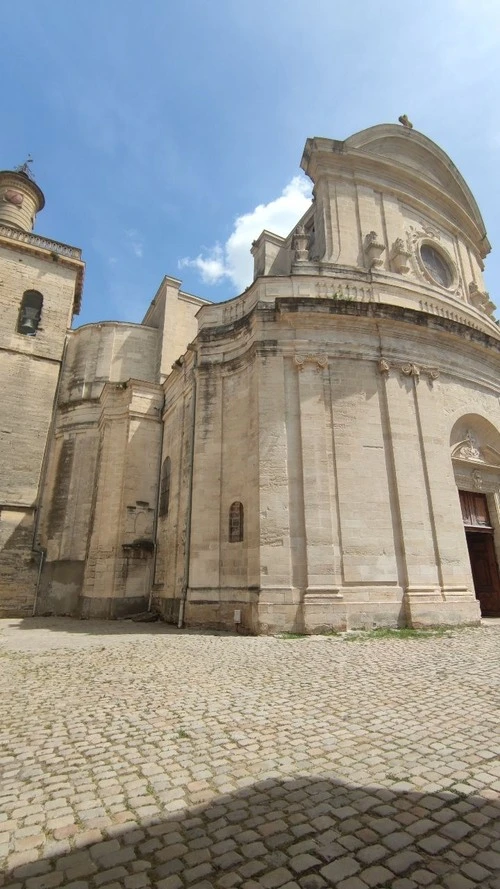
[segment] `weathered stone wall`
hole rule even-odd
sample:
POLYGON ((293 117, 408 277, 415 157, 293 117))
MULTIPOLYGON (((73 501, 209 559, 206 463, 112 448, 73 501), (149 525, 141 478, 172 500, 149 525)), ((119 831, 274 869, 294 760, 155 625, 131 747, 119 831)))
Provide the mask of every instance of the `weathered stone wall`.
MULTIPOLYGON (((70 334, 61 382, 54 438, 51 443, 40 521, 40 542, 47 550, 41 581, 38 613, 78 614, 81 609, 81 597, 84 593, 85 568, 95 508, 96 489, 103 435, 101 394, 107 382, 124 383, 132 377, 153 381, 155 376, 155 358, 158 336, 157 330, 139 325, 107 322, 80 328, 70 334)), ((112 459, 119 477, 124 470, 127 448, 117 449, 112 459)), ((129 594, 131 586, 130 574, 145 567, 136 565, 137 558, 127 575, 129 594)), ((145 456, 149 453, 147 442, 141 440, 145 456)))
POLYGON ((186 561, 188 510, 192 457, 194 396, 193 389, 193 368, 195 361, 193 353, 187 352, 184 364, 172 373, 165 387, 165 407, 163 417, 164 431, 163 435, 162 468, 168 458, 170 462, 170 483, 168 501, 158 515, 156 566, 154 581, 154 596, 155 606, 166 619, 173 622, 177 621, 188 568, 186 561))
POLYGON ((72 313, 76 275, 74 270, 30 254, 29 248, 19 249, 14 241, 10 247, 0 247, 0 378, 2 382, 2 397, 0 405, 0 511, 1 515, 0 572, 0 613, 30 613, 34 603, 39 557, 32 553, 38 504, 38 494, 64 347, 66 332, 72 313), (24 291, 36 288, 43 296, 42 317, 35 337, 17 333, 19 310, 24 291))
POLYGON ((64 367, 59 403, 64 406, 66 403, 99 398, 105 383, 109 381, 122 382, 131 378, 152 381, 157 380, 156 373, 155 358, 158 345, 158 330, 141 325, 121 322, 104 322, 97 324, 89 324, 70 332, 64 367))
POLYGON ((2 507, 0 511, 0 617, 17 616, 29 616, 33 610, 38 570, 38 557, 32 553, 33 523, 33 510, 27 510, 2 507))
POLYGON ((130 380, 128 384, 107 384, 104 392, 100 428, 100 446, 90 536, 80 608, 82 616, 116 617, 122 614, 136 612, 146 607, 151 587, 155 533, 155 517, 160 458, 162 393, 160 387, 151 383, 130 380))
POLYGON ((170 373, 174 362, 185 352, 188 346, 194 339, 198 330, 197 314, 202 305, 207 305, 208 301, 184 292, 180 290, 181 281, 166 275, 143 320, 143 324, 152 327, 157 328, 160 332, 156 354, 156 379, 163 382, 170 373))

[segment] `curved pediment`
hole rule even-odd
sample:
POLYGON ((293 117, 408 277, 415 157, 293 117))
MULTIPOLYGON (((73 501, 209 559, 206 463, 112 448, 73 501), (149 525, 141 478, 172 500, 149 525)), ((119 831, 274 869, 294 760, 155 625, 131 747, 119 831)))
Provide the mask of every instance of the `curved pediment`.
POLYGON ((490 247, 487 241, 484 222, 475 199, 460 172, 443 150, 428 138, 415 130, 392 124, 385 124, 372 127, 359 132, 348 138, 343 144, 345 151, 361 152, 394 162, 399 167, 405 167, 417 174, 422 179, 438 187, 460 205, 476 225, 484 242, 484 253, 488 252, 490 247))
POLYGON ((466 415, 455 423, 450 440, 452 460, 465 461, 472 463, 481 463, 491 467, 500 468, 500 435, 494 426, 484 418, 477 415, 466 415))

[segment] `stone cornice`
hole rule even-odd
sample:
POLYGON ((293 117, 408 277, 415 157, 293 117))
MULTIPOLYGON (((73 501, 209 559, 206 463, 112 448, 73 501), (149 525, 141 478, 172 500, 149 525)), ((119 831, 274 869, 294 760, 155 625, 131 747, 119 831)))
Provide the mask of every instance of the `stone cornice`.
POLYGON ((379 302, 375 303, 326 298, 296 297, 277 297, 276 302, 276 311, 278 315, 302 313, 319 313, 367 318, 392 320, 414 325, 421 329, 440 331, 460 337, 470 343, 480 345, 500 353, 500 340, 480 330, 440 316, 396 305, 379 302))
POLYGON ((4 223, 0 223, 0 246, 9 249, 36 256, 46 261, 61 263, 65 267, 70 268, 76 272, 76 277, 73 310, 73 314, 79 314, 84 280, 85 266, 81 258, 81 249, 57 242, 19 229, 12 228, 4 223))
POLYGON ((200 325, 198 337, 204 342, 216 341, 244 328, 256 305, 266 302, 273 306, 276 297, 302 298, 306 296, 312 298, 318 297, 401 305, 445 318, 500 337, 500 331, 490 316, 467 301, 424 280, 416 280, 413 275, 404 275, 385 269, 370 270, 322 262, 314 265, 303 275, 264 276, 256 279, 247 291, 227 302, 208 306, 197 313, 200 325))

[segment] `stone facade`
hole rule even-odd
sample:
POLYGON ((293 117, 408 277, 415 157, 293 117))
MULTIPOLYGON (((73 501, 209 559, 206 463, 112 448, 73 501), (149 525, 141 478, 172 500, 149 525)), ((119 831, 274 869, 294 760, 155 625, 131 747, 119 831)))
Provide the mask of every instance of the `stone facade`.
MULTIPOLYGON (((0 349, 4 386, 2 429, 0 608, 4 613, 50 613, 114 617, 149 608, 180 624, 235 628, 243 632, 318 631, 388 625, 474 624, 483 613, 500 613, 500 405, 499 396, 500 334, 481 274, 489 246, 480 212, 464 180, 446 155, 421 133, 383 124, 341 142, 315 138, 306 142, 301 166, 314 182, 314 202, 286 239, 265 231, 252 246, 256 278, 241 296, 217 305, 182 292, 178 280, 165 277, 141 325, 105 322, 67 330, 81 281, 80 256, 58 253, 19 226, 0 213, 0 257, 3 305, 0 349), (34 337, 18 332, 21 294, 36 286, 43 269, 43 314, 34 337)), ((11 192, 15 173, 3 175, 11 192)))

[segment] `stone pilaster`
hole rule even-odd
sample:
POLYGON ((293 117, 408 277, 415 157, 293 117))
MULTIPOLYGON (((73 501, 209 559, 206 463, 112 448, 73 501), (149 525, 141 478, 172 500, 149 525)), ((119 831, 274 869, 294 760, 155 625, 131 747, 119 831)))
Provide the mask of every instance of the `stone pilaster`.
POLYGON ((281 355, 265 355, 260 359, 259 376, 259 432, 258 439, 260 480, 260 581, 259 616, 265 624, 267 611, 272 609, 273 619, 279 628, 280 619, 284 624, 285 605, 290 603, 293 590, 291 566, 288 474, 287 461, 287 440, 285 416, 285 398, 284 361, 281 355))
POLYGON ((336 557, 332 509, 333 461, 328 459, 331 451, 331 428, 327 435, 327 424, 330 425, 331 409, 325 398, 325 377, 328 381, 328 359, 324 354, 304 355, 296 354, 295 359, 299 376, 300 416, 304 489, 308 493, 304 500, 304 512, 307 553, 307 584, 305 594, 305 604, 341 598, 340 591, 339 561, 336 557))
MULTIPOLYGON (((415 398, 422 448, 422 460, 428 483, 430 520, 435 543, 439 581, 443 600, 441 623, 477 623, 480 618, 480 609, 473 590, 470 566, 457 488, 447 442, 447 431, 443 420, 442 393, 439 382, 425 376, 415 386, 415 398)), ((434 617, 433 622, 439 622, 434 617)))
POLYGON ((405 578, 405 606, 409 622, 414 623, 415 608, 418 612, 428 604, 438 604, 442 602, 441 586, 437 564, 437 551, 431 527, 428 494, 428 483, 422 462, 421 443, 415 406, 414 377, 397 371, 384 373, 386 380, 386 395, 390 437, 397 494, 398 522, 403 551, 405 578))

